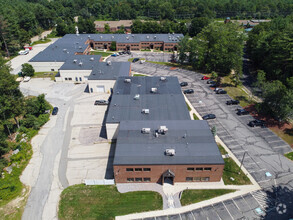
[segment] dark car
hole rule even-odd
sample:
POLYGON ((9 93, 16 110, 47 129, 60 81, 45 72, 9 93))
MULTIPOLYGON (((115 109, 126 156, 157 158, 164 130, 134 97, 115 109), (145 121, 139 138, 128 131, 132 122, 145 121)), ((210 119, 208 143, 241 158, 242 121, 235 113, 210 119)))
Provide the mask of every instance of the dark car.
POLYGON ((129 51, 125 52, 129 55, 131 55, 131 52, 129 51))
POLYGON ((95 105, 108 105, 109 103, 109 101, 105 100, 96 100, 94 104, 95 105))
POLYGON ((212 84, 208 87, 215 87, 219 86, 215 83, 216 84, 212 84))
POLYGON ((186 82, 181 82, 180 85, 182 87, 187 86, 189 84, 186 82))
POLYGON ((52 113, 52 115, 57 115, 59 109, 57 108, 59 107, 54 107, 52 113))
POLYGON ((225 90, 221 89, 220 89, 216 91, 216 94, 227 94, 227 92, 225 90))
POLYGON ((237 109, 237 113, 235 114, 240 115, 247 115, 250 113, 244 109, 237 109))
POLYGON ((215 119, 216 117, 216 115, 214 114, 208 114, 202 117, 204 120, 212 119, 215 119))
POLYGON ((251 127, 260 126, 261 127, 265 127, 265 122, 263 120, 259 120, 258 119, 251 121, 247 124, 251 127))
POLYGON ((140 60, 139 58, 134 58, 132 62, 134 63, 140 60))
POLYGON ((225 103, 228 105, 236 105, 240 103, 238 100, 229 100, 225 103))
POLYGON ((192 89, 186 89, 188 90, 184 90, 183 93, 186 94, 190 94, 194 93, 194 90, 192 89))
POLYGON ((122 56, 123 52, 118 52, 120 56, 121 54, 122 56))
POLYGON ((210 79, 208 81, 207 79, 207 84, 216 84, 216 81, 214 81, 210 79))

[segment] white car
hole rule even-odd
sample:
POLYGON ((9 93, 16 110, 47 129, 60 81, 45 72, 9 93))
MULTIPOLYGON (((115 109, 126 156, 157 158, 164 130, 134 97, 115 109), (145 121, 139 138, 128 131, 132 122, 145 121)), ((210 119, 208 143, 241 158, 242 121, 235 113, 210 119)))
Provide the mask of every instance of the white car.
POLYGON ((26 50, 22 50, 21 52, 20 50, 18 54, 21 55, 26 55, 30 52, 26 50))
POLYGON ((31 78, 32 77, 26 76, 25 76, 23 80, 23 82, 29 82, 31 78))
POLYGON ((140 64, 142 64, 146 61, 141 59, 140 62, 140 64))

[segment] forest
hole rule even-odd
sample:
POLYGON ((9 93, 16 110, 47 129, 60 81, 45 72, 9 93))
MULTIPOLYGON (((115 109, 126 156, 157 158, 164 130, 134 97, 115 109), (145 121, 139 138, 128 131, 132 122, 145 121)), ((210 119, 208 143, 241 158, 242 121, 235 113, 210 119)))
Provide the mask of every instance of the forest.
MULTIPOLYGON (((15 1, 0 0, 0 51, 2 55, 8 56, 15 54, 25 43, 29 43, 31 37, 39 34, 43 31, 57 26, 58 34, 74 33, 74 16, 80 16, 79 26, 82 32, 94 31, 93 20, 145 19, 146 20, 168 20, 174 22, 181 22, 198 17, 205 17, 210 19, 230 17, 237 19, 245 19, 253 18, 262 19, 290 15, 293 11, 293 0, 261 0, 257 1, 251 0, 207 0, 171 0, 74 0, 55 0, 51 1, 43 0, 13 0, 15 1)), ((179 24, 178 27, 171 29, 177 31, 183 31, 179 24)), ((168 27, 164 29, 168 32, 168 27)))

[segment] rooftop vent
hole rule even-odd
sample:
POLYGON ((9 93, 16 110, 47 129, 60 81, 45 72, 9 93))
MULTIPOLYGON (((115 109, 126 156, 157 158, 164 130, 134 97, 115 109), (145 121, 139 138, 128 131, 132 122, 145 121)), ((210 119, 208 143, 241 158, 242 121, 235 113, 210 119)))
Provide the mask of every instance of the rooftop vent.
POLYGON ((100 36, 101 40, 103 37, 104 36, 100 36))
POLYGON ((151 93, 157 93, 157 88, 151 88, 151 93))
POLYGON ((131 79, 124 79, 124 82, 127 83, 131 83, 131 79))
POLYGON ((168 156, 175 156, 175 149, 166 149, 165 151, 165 155, 168 156))
POLYGON ((129 37, 127 35, 126 39, 129 40, 129 37))
POLYGON ((93 61, 94 61, 94 57, 91 57, 90 60, 93 61))
POLYGON ((75 59, 74 58, 73 63, 77 63, 77 60, 75 59))
POLYGON ((88 35, 88 38, 90 38, 90 35, 88 35))
POLYGON ((149 39, 149 36, 146 36, 147 39, 149 39))
POLYGON ((141 133, 145 134, 149 134, 151 130, 150 128, 142 128, 141 131, 141 133))
POLYGON ((145 114, 149 114, 149 109, 142 109, 141 113, 145 114))
POLYGON ((82 49, 82 46, 79 46, 79 49, 82 49))
POLYGON ((114 36, 112 36, 112 39, 114 39, 114 36))
POLYGON ((139 100, 140 96, 141 95, 137 94, 134 96, 134 100, 139 100))
POLYGON ((166 134, 166 133, 168 130, 169 129, 165 126, 160 126, 158 130, 158 133, 161 134, 166 134))
POLYGON ((82 66, 84 64, 81 62, 79 62, 79 66, 82 66))
POLYGON ((63 49, 64 52, 68 51, 66 50, 68 49, 63 49))
POLYGON ((155 40, 157 36, 154 36, 154 38, 155 40))
POLYGON ((111 61, 107 61, 107 65, 111 65, 111 61))
POLYGON ((134 35, 131 36, 134 37, 134 35))
POLYGON ((160 80, 162 81, 166 81, 166 77, 161 77, 160 80))

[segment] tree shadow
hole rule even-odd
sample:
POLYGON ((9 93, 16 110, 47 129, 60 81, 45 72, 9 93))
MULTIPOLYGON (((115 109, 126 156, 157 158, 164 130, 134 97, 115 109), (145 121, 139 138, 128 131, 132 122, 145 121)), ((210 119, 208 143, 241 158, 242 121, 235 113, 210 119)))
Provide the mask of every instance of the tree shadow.
POLYGON ((248 97, 242 96, 236 96, 235 98, 236 100, 249 102, 250 101, 246 98, 248 97))
POLYGON ((265 191, 267 195, 266 204, 265 203, 266 208, 264 209, 265 215, 261 217, 261 219, 266 220, 274 220, 291 219, 293 216, 293 191, 287 187, 279 186, 277 186, 265 191))
POLYGON ((293 128, 289 129, 287 127, 284 131, 284 133, 289 135, 292 136, 293 136, 293 128))

